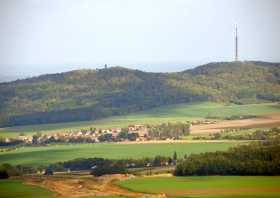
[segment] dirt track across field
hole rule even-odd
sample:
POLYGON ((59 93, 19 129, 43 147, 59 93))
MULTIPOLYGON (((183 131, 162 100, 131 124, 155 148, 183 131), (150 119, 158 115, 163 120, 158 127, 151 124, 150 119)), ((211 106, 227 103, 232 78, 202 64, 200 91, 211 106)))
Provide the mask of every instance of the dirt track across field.
POLYGON ((246 119, 234 120, 222 120, 212 124, 205 124, 193 125, 191 128, 191 133, 193 134, 214 133, 219 132, 226 129, 230 129, 251 128, 264 128, 268 127, 269 128, 277 126, 280 126, 280 113, 271 113, 255 118, 246 119))
POLYGON ((126 197, 137 198, 165 198, 166 196, 159 194, 158 195, 141 193, 130 191, 126 189, 121 188, 117 185, 113 184, 118 181, 119 181, 133 177, 134 176, 122 174, 114 174, 112 175, 106 175, 99 177, 95 178, 92 176, 83 176, 85 177, 77 176, 33 176, 28 176, 24 178, 25 183, 42 187, 50 190, 55 193, 55 197, 67 198, 71 198, 87 196, 96 196, 117 195, 126 197))
POLYGON ((226 143, 224 142, 232 143, 236 143, 249 142, 249 140, 183 140, 185 139, 181 140, 181 139, 179 140, 156 140, 138 141, 129 141, 117 142, 114 144, 176 144, 180 143, 184 144, 189 143, 226 143))

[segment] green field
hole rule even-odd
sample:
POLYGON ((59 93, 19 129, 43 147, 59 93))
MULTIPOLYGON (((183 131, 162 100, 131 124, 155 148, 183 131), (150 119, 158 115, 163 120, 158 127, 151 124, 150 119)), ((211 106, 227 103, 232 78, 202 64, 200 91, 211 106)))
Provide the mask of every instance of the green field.
POLYGON ((134 191, 150 193, 165 193, 169 197, 187 197, 191 198, 194 197, 199 198, 197 197, 228 198, 234 198, 232 197, 241 198, 272 198, 280 197, 280 176, 195 176, 193 177, 140 177, 133 179, 122 181, 117 184, 122 187, 134 191))
POLYGON ((225 150, 238 144, 237 142, 233 143, 227 142, 222 143, 174 143, 166 144, 168 143, 160 144, 128 144, 106 143, 94 143, 72 144, 55 145, 32 147, 21 147, 17 149, 12 151, 4 152, 0 153, 0 162, 3 163, 18 164, 41 165, 45 165, 51 163, 79 158, 100 157, 114 159, 139 158, 146 157, 153 157, 157 155, 172 156, 175 150, 180 158, 185 154, 207 152, 215 151, 220 150, 225 150))
POLYGON ((170 122, 183 121, 206 117, 222 117, 236 115, 256 115, 273 112, 280 112, 280 105, 275 103, 248 104, 248 105, 223 104, 219 103, 203 102, 205 103, 189 103, 160 107, 145 111, 129 114, 125 116, 117 116, 99 120, 95 121, 72 122, 68 123, 49 124, 37 125, 15 127, 5 128, 0 129, 0 136, 10 136, 19 135, 19 133, 23 132, 26 134, 33 134, 39 131, 44 133, 49 132, 61 132, 80 129, 82 128, 86 129, 92 127, 100 128, 121 127, 125 127, 131 124, 154 124, 166 122, 170 122))
POLYGON ((53 193, 47 190, 42 188, 24 184, 20 181, 14 180, 0 180, 0 198, 47 198, 52 197, 53 193))

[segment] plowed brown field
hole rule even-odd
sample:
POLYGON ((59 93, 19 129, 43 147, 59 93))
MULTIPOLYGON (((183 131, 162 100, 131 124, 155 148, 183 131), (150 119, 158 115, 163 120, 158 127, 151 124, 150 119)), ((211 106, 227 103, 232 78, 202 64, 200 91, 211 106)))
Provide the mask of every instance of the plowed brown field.
POLYGON ((280 113, 270 113, 272 114, 268 114, 254 118, 249 119, 231 120, 222 120, 212 124, 205 124, 193 125, 191 128, 191 133, 195 134, 206 133, 214 133, 219 132, 226 129, 247 128, 262 128, 280 126, 280 113))

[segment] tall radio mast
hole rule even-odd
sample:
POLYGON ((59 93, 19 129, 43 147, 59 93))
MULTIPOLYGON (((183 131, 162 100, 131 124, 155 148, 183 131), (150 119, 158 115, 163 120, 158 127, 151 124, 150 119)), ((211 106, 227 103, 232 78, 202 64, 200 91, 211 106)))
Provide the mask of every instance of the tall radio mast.
POLYGON ((238 61, 238 33, 237 24, 235 24, 235 61, 238 61))

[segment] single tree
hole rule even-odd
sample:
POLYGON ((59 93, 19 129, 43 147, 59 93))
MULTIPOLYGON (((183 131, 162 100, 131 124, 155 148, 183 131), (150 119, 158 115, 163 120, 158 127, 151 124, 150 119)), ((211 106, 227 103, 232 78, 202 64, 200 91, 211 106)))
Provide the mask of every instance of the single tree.
POLYGON ((176 150, 173 155, 173 156, 172 160, 173 158, 173 163, 176 164, 177 162, 177 155, 176 150))

